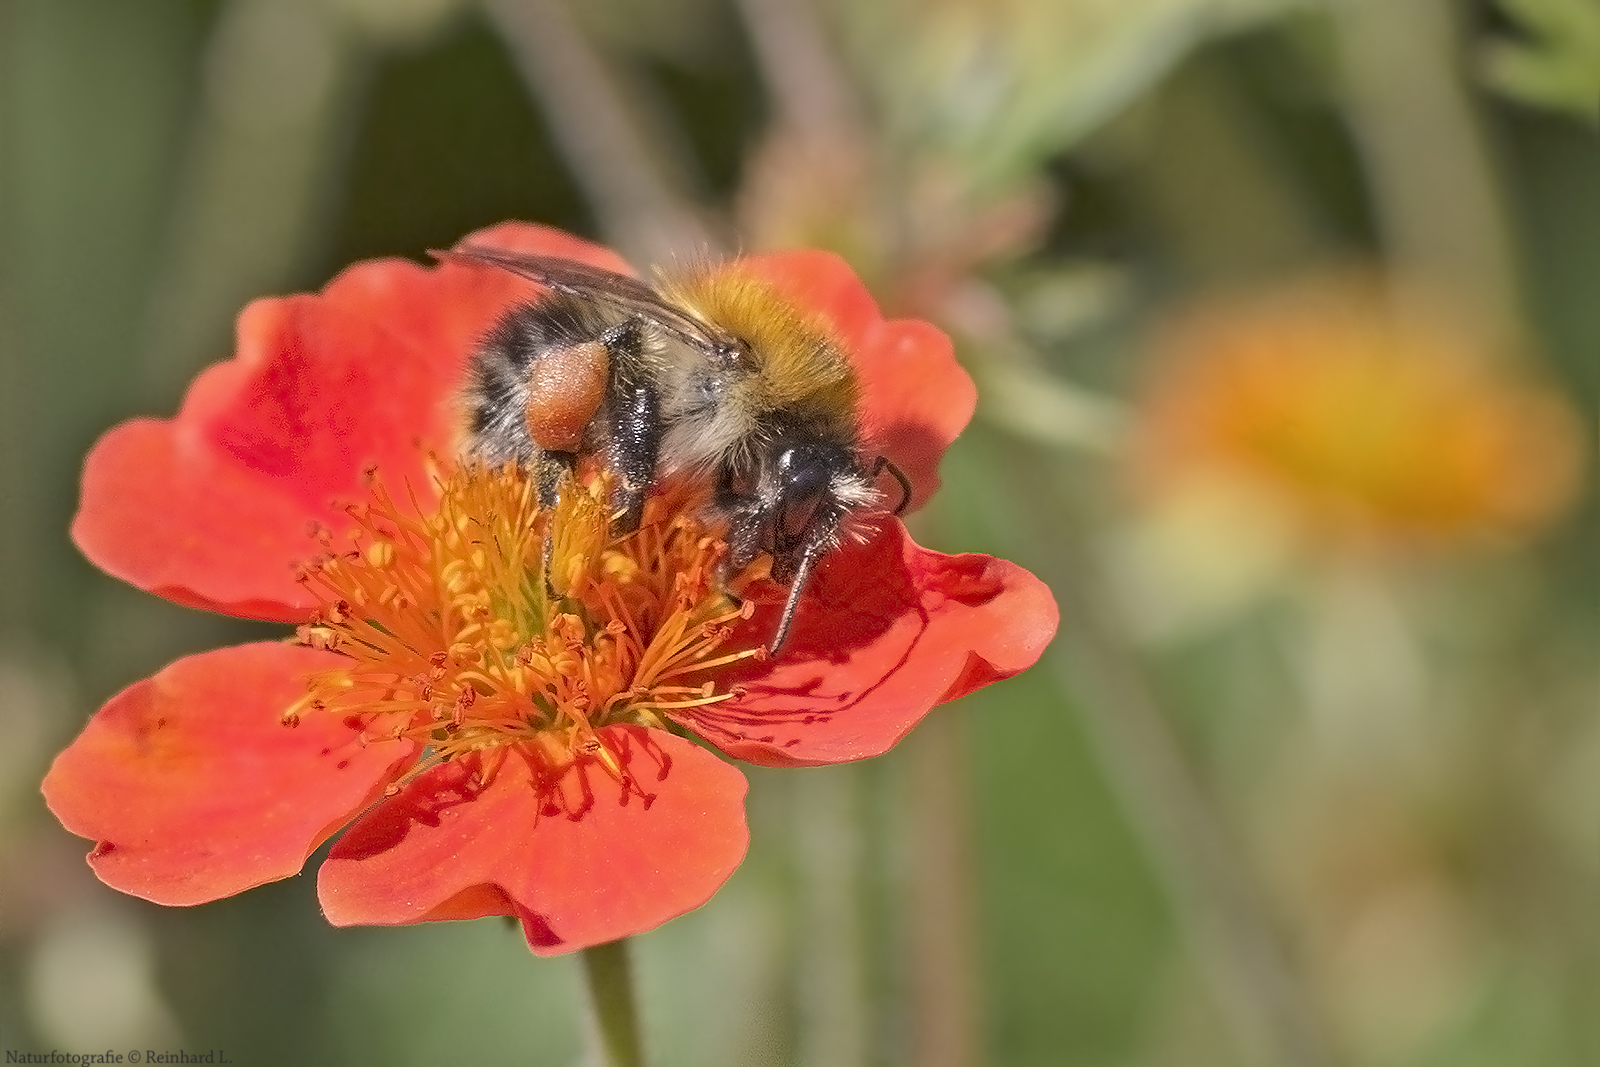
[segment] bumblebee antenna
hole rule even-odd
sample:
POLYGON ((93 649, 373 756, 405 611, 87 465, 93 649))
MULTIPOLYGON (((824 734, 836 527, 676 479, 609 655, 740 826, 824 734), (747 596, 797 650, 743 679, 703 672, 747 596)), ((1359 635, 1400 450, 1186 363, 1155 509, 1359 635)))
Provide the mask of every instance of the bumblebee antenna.
POLYGON ((885 456, 880 455, 876 460, 870 472, 870 478, 875 479, 886 470, 892 475, 899 485, 902 493, 902 499, 892 513, 896 516, 903 514, 912 497, 912 487, 909 480, 900 468, 885 456))

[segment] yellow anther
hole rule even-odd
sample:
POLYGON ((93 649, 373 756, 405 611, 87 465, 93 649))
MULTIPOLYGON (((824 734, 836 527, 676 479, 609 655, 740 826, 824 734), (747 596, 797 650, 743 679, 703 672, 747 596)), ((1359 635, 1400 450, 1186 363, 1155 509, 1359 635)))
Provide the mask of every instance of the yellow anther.
POLYGON ((388 541, 378 540, 369 545, 366 551, 366 558, 368 565, 376 569, 383 570, 393 565, 396 557, 396 551, 394 545, 388 541))
POLYGON ((587 757, 621 780, 627 773, 597 731, 619 722, 662 728, 661 708, 682 709, 729 699, 716 693, 716 670, 758 652, 723 648, 734 634, 729 624, 751 608, 735 609, 708 580, 725 546, 693 520, 652 498, 640 530, 614 542, 610 540, 609 483, 603 477, 585 488, 569 482, 554 512, 541 511, 533 482, 524 470, 466 468, 439 473, 437 510, 423 516, 409 491, 404 511, 375 479, 370 504, 347 511, 361 524, 360 549, 303 566, 298 577, 323 601, 315 617, 296 631, 299 643, 346 654, 350 668, 310 676, 305 696, 282 714, 291 725, 308 713, 334 714, 353 724, 364 744, 399 737, 427 747, 441 760, 481 752, 485 776, 516 748, 555 772, 587 757), (701 683, 691 688, 674 683, 686 673, 701 683))

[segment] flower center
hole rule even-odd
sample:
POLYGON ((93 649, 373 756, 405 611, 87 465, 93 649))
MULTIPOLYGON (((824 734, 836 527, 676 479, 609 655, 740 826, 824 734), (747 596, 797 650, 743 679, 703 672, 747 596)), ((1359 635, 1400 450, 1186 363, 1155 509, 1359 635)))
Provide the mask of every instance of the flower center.
POLYGON ((602 476, 586 488, 569 480, 553 509, 541 509, 533 480, 515 464, 496 470, 468 464, 435 474, 440 499, 433 513, 399 506, 373 473, 370 502, 346 507, 355 525, 342 552, 326 528, 312 529, 325 552, 299 576, 323 604, 295 636, 302 644, 343 654, 349 664, 310 676, 306 694, 282 716, 292 726, 307 712, 339 714, 368 740, 412 739, 432 753, 426 766, 472 752, 484 752, 487 773, 512 746, 556 772, 582 757, 598 759, 614 777, 624 777, 597 730, 621 722, 665 729, 663 714, 726 700, 738 693, 717 691, 707 672, 741 659, 765 654, 761 647, 723 653, 736 621, 748 616, 720 586, 716 574, 727 546, 681 509, 652 499, 639 531, 613 541, 607 507, 609 480, 602 476))

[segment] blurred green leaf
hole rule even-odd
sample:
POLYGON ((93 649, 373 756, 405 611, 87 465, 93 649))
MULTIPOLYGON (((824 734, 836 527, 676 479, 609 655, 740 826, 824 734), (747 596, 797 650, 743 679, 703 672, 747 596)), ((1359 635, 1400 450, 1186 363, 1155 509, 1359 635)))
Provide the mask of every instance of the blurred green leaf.
POLYGON ((1570 113, 1600 122, 1600 0, 1499 0, 1499 7, 1522 28, 1526 40, 1499 39, 1486 47, 1483 57, 1483 73, 1488 83, 1504 94, 1526 104, 1570 113))
POLYGON ((893 135, 936 157, 945 157, 970 173, 974 187, 1005 186, 1024 177, 1041 162, 1080 140, 1152 85, 1197 44, 1304 3, 1300 0, 1008 0, 1004 3, 967 0, 926 3, 915 0, 888 0, 880 4, 841 3, 834 6, 849 49, 884 112, 893 135))

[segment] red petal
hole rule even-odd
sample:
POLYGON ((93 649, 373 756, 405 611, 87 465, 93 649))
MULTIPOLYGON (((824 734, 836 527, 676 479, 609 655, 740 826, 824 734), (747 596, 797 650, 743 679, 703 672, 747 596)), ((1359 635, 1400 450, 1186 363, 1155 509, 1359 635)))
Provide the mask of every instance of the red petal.
POLYGON ((57 757, 42 786, 47 804, 69 831, 99 841, 88 860, 107 885, 161 904, 188 905, 218 899, 298 872, 312 851, 380 791, 416 750, 409 741, 362 745, 352 730, 331 716, 308 715, 297 728, 282 726, 279 714, 304 694, 306 674, 345 662, 341 657, 274 642, 211 651, 182 659, 115 696, 94 717, 76 741, 57 757))
POLYGON ((327 919, 337 925, 389 925, 503 914, 519 916, 531 948, 541 955, 567 952, 648 930, 705 902, 738 866, 749 842, 743 807, 746 784, 743 774, 693 743, 663 731, 612 725, 599 733, 637 785, 626 790, 594 759, 583 759, 553 786, 541 787, 526 755, 512 749, 485 786, 475 784, 476 761, 457 760, 420 775, 404 791, 359 820, 335 845, 319 875, 319 892, 327 919))
MULTIPOLYGON (((73 538, 88 557, 107 572, 182 603, 243 616, 300 620, 314 603, 294 580, 294 563, 318 552, 307 534, 308 522, 317 520, 339 533, 349 524, 333 502, 365 498, 362 471, 374 463, 397 493, 407 483, 425 500, 432 492, 424 467, 426 452, 453 453, 457 419, 451 405, 466 357, 476 340, 511 303, 535 295, 536 287, 501 270, 456 264, 429 269, 401 260, 381 260, 354 265, 332 281, 321 295, 256 301, 239 317, 237 357, 208 369, 194 382, 176 419, 135 421, 109 432, 89 455, 73 538)), ((470 239, 626 268, 613 254, 555 230, 507 223, 470 239)))
MULTIPOLYGON (((750 667, 724 681, 744 685, 747 694, 739 699, 701 707, 676 719, 732 756, 766 765, 828 764, 872 757, 892 747, 934 706, 1032 666, 1054 635, 1059 615, 1049 588, 1020 566, 978 554, 944 555, 916 546, 899 522, 891 520, 869 545, 844 547, 829 558, 802 599, 793 630, 779 660, 750 667)), ((773 631, 777 605, 764 605, 746 626, 753 642, 773 631)))
POLYGON ((913 483, 912 507, 920 506, 938 486, 937 466, 945 451, 970 421, 976 406, 976 387, 954 358, 951 340, 935 326, 919 320, 884 320, 870 293, 842 259, 822 251, 795 251, 753 256, 748 261, 753 270, 799 303, 828 316, 852 353, 864 386, 864 436, 867 444, 892 460, 913 483))

